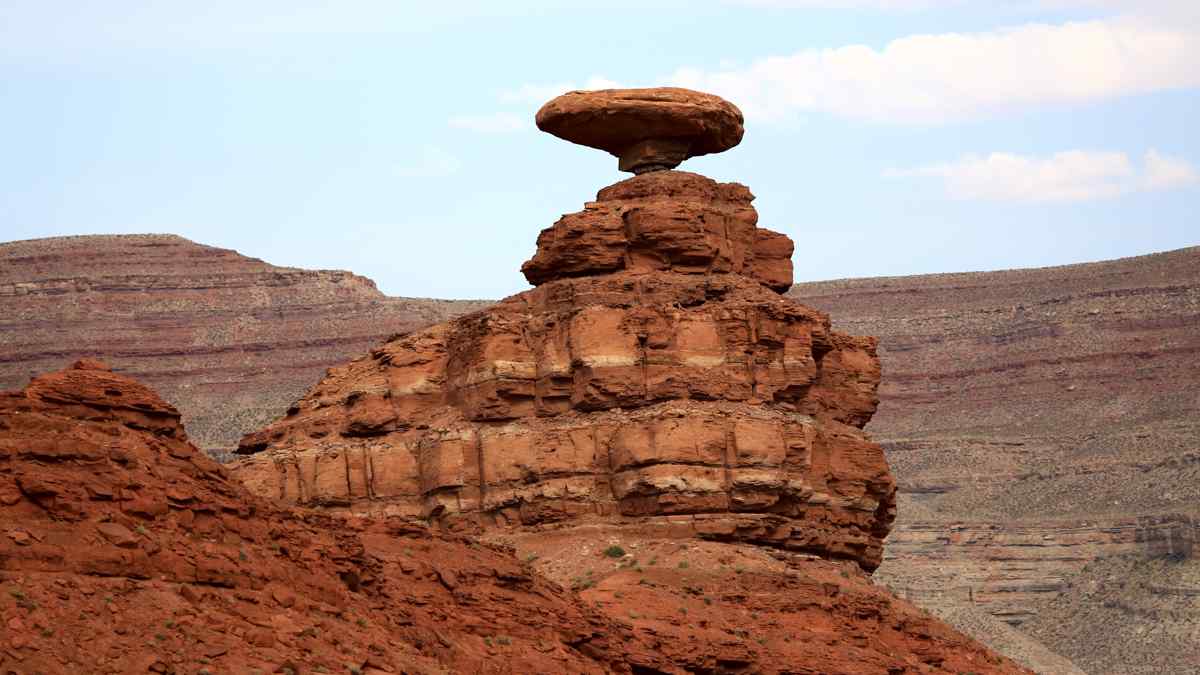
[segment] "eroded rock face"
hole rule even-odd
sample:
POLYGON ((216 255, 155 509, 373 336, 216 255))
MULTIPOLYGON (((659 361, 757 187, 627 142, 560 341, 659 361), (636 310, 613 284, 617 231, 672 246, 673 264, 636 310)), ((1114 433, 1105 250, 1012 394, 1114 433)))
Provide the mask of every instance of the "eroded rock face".
POLYGON ((306 672, 318 666, 329 672, 414 673, 477 672, 503 658, 509 672, 629 672, 632 667, 669 672, 671 662, 568 591, 540 577, 505 548, 432 533, 420 525, 398 519, 370 520, 280 509, 253 496, 187 441, 177 411, 142 384, 87 363, 36 378, 24 391, 0 393, 0 617, 0 668, 5 672, 79 673, 176 672, 306 672))
POLYGON ((577 573, 604 580, 584 597, 529 564, 536 556, 513 557, 511 545, 436 533, 414 519, 349 517, 277 506, 253 496, 187 441, 176 411, 149 389, 94 362, 36 378, 25 390, 0 394, 0 671, 24 673, 360 672, 365 674, 475 672, 518 673, 612 673, 753 672, 772 673, 1019 672, 1015 667, 877 587, 849 562, 808 561, 802 571, 760 553, 761 565, 742 557, 736 571, 719 563, 728 545, 713 542, 689 555, 696 568, 680 576, 679 545, 629 540, 630 551, 661 552, 663 566, 644 575, 593 552, 593 542, 571 536, 570 549, 588 558, 571 560, 577 573), (699 621, 694 627, 677 619, 690 608, 699 621), (685 599, 675 581, 687 581, 685 599))
POLYGON ((792 286, 792 241, 785 235, 756 227, 758 216, 751 203, 753 196, 745 186, 734 183, 720 183, 694 173, 666 171, 637 176, 601 190, 594 202, 588 203, 583 211, 566 215, 538 235, 536 255, 521 267, 530 284, 539 285, 555 279, 627 271, 667 271, 686 274, 707 275, 730 273, 748 276, 782 293, 792 286))
POLYGON ((785 299, 753 280, 736 274, 686 275, 652 271, 553 280, 480 312, 393 340, 364 357, 334 370, 283 419, 243 440, 238 452, 253 455, 234 470, 257 493, 291 502, 346 507, 356 511, 435 516, 445 521, 524 526, 584 517, 652 518, 685 517, 700 537, 753 542, 855 561, 868 570, 877 566, 893 515, 894 483, 879 447, 860 431, 875 409, 879 370, 874 341, 832 332, 826 316, 785 299))
MULTIPOLYGON (((583 592, 609 617, 635 629, 678 669, 694 672, 898 673, 903 672, 1018 672, 1015 667, 928 618, 908 616, 901 603, 869 582, 895 514, 895 484, 881 449, 861 431, 876 409, 880 371, 875 340, 836 333, 826 315, 780 297, 791 281, 791 240, 759 228, 747 188, 657 167, 600 191, 596 201, 540 233, 537 253, 522 269, 536 287, 476 313, 394 339, 343 367, 335 368, 282 419, 242 440, 233 470, 254 492, 278 500, 340 511, 419 517, 442 528, 512 545, 547 576, 583 592), (687 573, 693 560, 706 569, 687 573), (660 556, 676 564, 662 570, 660 556)), ((585 127, 602 129, 607 109, 580 113, 585 127)), ((680 149, 640 147, 647 157, 680 149)), ((614 102, 611 116, 620 121, 628 109, 614 102)))

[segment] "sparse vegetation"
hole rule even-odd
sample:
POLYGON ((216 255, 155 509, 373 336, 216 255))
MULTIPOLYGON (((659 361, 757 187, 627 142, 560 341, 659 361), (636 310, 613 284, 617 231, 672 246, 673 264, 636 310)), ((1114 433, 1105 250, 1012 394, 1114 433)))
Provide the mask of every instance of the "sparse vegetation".
POLYGON ((626 554, 625 550, 620 545, 611 545, 602 552, 607 557, 615 559, 624 557, 626 554))

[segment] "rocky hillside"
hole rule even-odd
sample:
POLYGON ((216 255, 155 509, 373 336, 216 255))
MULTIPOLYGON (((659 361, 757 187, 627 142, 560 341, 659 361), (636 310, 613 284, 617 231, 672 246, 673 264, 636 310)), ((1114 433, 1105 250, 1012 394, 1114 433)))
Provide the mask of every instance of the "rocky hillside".
POLYGON ((672 666, 626 627, 607 619, 571 592, 538 576, 504 549, 460 537, 436 535, 417 522, 341 518, 284 509, 252 497, 228 472, 188 443, 177 411, 146 387, 95 362, 81 362, 71 369, 39 376, 23 391, 0 393, 0 612, 5 628, 0 646, 0 669, 24 673, 262 673, 627 672, 663 672, 672 666))
POLYGON ((21 387, 34 375, 84 357, 103 357, 117 369, 151 383, 182 411, 190 432, 200 446, 217 454, 232 447, 243 433, 260 426, 286 408, 322 375, 326 368, 370 348, 389 335, 421 327, 476 308, 486 303, 385 297, 370 280, 343 271, 315 271, 277 267, 232 251, 197 244, 173 235, 71 236, 0 244, 0 389, 21 387))
MULTIPOLYGON (((1114 575, 1077 576, 1110 558, 1177 561, 1191 559, 1200 509, 1200 322, 1200 247, 1107 262, 1041 269, 822 282, 797 285, 791 295, 830 313, 837 329, 878 336, 883 372, 879 411, 867 429, 884 444, 899 487, 898 516, 879 575, 901 594, 947 615, 965 608, 981 609, 1020 628, 1024 626, 1061 654, 1087 657, 1088 672, 1139 672, 1145 661, 1132 650, 1112 649, 1102 655, 1079 646, 1103 640, 1118 646, 1135 630, 1166 672, 1185 672, 1200 661, 1200 640, 1180 641, 1187 629, 1151 630, 1157 600, 1145 594, 1150 583, 1119 582, 1114 575), (1119 607, 1135 607, 1125 623, 1112 620, 1119 607)), ((1173 596, 1159 607, 1165 613, 1179 601, 1173 596)))
MULTIPOLYGON (((883 663, 903 664, 904 672, 1018 672, 1007 663, 847 568, 806 566, 803 574, 778 566, 774 578, 708 567, 677 575, 691 581, 687 597, 672 596, 669 581, 686 561, 644 574, 623 565, 626 593, 644 598, 625 614, 608 611, 604 599, 582 596, 543 576, 503 545, 432 531, 422 522, 398 517, 356 518, 284 508, 255 497, 187 440, 177 411, 150 389, 92 360, 36 378, 24 390, 0 393, 0 668, 7 673, 362 673, 631 673, 732 672, 756 662, 755 672, 892 673, 883 663), (695 627, 686 620, 689 607, 702 618, 695 627)), ((613 568, 614 556, 580 544, 573 551, 591 551, 591 568, 613 568)), ((596 593, 623 599, 612 582, 596 593)), ((575 570, 591 579, 601 577, 580 564, 575 570)))

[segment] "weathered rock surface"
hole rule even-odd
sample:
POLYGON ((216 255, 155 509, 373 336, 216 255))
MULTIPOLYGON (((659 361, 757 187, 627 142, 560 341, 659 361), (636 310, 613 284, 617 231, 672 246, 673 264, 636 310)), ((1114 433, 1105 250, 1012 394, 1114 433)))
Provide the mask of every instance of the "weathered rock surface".
MULTIPOLYGON (((1060 654, 1080 654, 1078 646, 1105 641, 1117 647, 1140 619, 1145 630, 1138 639, 1158 654, 1179 656, 1178 635, 1156 630, 1148 618, 1113 621, 1112 598, 1142 611, 1159 601, 1143 594, 1147 584, 1114 584, 1100 592, 1087 591, 1076 578, 1088 565, 1126 556, 1152 561, 1167 555, 1195 558, 1194 523, 1200 521, 1200 458, 1196 446, 1200 424, 1195 412, 1200 393, 1200 247, 1100 263, 1029 270, 822 282, 798 285, 791 295, 831 313, 840 329, 877 335, 884 374, 879 412, 867 428, 883 443, 899 484, 899 519, 888 541, 887 560, 877 575, 896 591, 947 616, 964 607, 990 612, 1017 625, 1041 626, 1036 636, 1060 654), (1052 631, 1040 616, 1051 607, 1071 607, 1071 612, 1054 612, 1052 631)), ((1112 649, 1085 665, 1107 664, 1097 672, 1140 672, 1146 662, 1139 651, 1112 649)))
POLYGON ((872 340, 829 332, 826 317, 787 300, 751 280, 735 275, 715 275, 705 280, 682 275, 621 273, 549 282, 484 311, 396 339, 344 367, 337 368, 281 420, 243 440, 238 452, 255 455, 234 470, 258 494, 296 503, 346 506, 358 511, 467 517, 478 522, 529 525, 581 516, 659 517, 686 513, 701 536, 751 541, 853 560, 873 570, 892 519, 893 482, 880 449, 858 430, 872 414, 879 374, 872 340))
POLYGON ((129 373, 153 385, 180 409, 197 445, 215 453, 231 450, 240 436, 277 416, 320 377, 325 368, 361 352, 392 334, 432 324, 487 304, 386 297, 367 279, 342 271, 314 271, 276 267, 229 250, 200 245, 173 235, 71 236, 0 244, 0 389, 23 387, 32 376, 85 356, 104 358, 119 372, 129 373))
POLYGON ((37 377, 25 391, 0 393, 0 613, 5 626, 0 642, 0 667, 6 672, 79 673, 174 672, 313 672, 484 672, 627 672, 633 667, 670 670, 669 663, 638 640, 628 628, 612 622, 560 586, 544 580, 502 548, 429 532, 426 528, 396 519, 372 520, 281 509, 256 498, 186 440, 178 413, 144 385, 91 365, 37 377))
POLYGON ((188 442, 178 412, 148 388, 91 361, 67 370, 38 377, 25 389, 0 395, 0 670, 23 673, 359 672, 363 673, 528 672, 664 673, 748 671, 774 673, 1018 672, 1011 665, 876 587, 849 563, 837 574, 834 562, 783 570, 774 578, 725 570, 689 572, 686 598, 670 573, 652 572, 636 587, 626 577, 607 579, 595 593, 642 593, 641 614, 617 617, 600 597, 583 599, 514 558, 509 547, 436 532, 400 517, 369 519, 278 507, 248 494, 227 472, 188 442), (697 611, 696 623, 681 620, 689 606, 697 611), (757 631, 758 614, 770 631, 757 631))
POLYGON ((548 102, 536 113, 537 128, 569 141, 606 151, 620 159, 619 170, 639 173, 673 168, 687 158, 725 151, 737 145, 743 137, 743 116, 736 106, 715 95, 674 87, 572 91, 548 102))
POLYGON ((256 455, 234 470, 258 494, 295 503, 349 507, 356 511, 432 515, 444 521, 528 526, 587 516, 655 518, 685 515, 698 536, 759 543, 856 561, 868 570, 877 566, 891 521, 894 485, 880 449, 858 430, 874 412, 879 374, 873 340, 829 332, 827 317, 796 304, 740 273, 758 235, 747 189, 684 173, 656 171, 604 189, 599 197, 612 201, 615 223, 638 222, 641 245, 632 253, 627 239, 615 247, 625 267, 606 267, 601 225, 585 221, 568 237, 543 236, 531 266, 557 273, 533 289, 471 315, 400 337, 330 374, 278 422, 243 439, 237 452, 256 455), (737 200, 738 226, 691 208, 699 196, 715 201, 725 194, 737 200), (644 262, 671 258, 697 263, 694 268, 661 270, 644 262))
POLYGON ((1200 659, 1200 558, 1162 557, 1149 560, 1139 554, 1095 559, 1069 579, 1069 590, 1039 603, 1036 616, 1021 627, 1044 643, 1060 645, 1063 653, 1091 673, 1126 673, 1130 675, 1196 672, 1200 659), (1083 631, 1078 627, 1085 621, 1104 630, 1083 631))
POLYGON ((925 613, 904 613, 908 605, 877 584, 855 564, 762 547, 704 541, 664 534, 662 526, 583 525, 495 535, 496 540, 511 544, 543 574, 573 588, 608 615, 627 623, 690 672, 794 672, 814 674, 853 673, 916 673, 921 672, 974 673, 1021 672, 1010 663, 981 652, 979 645, 947 632, 946 624, 925 613))
POLYGON ((535 286, 557 279, 624 271, 667 271, 684 274, 707 275, 730 273, 748 276, 782 293, 791 287, 793 243, 784 235, 757 227, 757 213, 751 204, 753 196, 746 187, 735 183, 720 183, 693 173, 669 171, 643 175, 617 183, 600 191, 595 202, 588 203, 583 211, 566 215, 538 235, 536 255, 521 267, 528 281, 535 286))

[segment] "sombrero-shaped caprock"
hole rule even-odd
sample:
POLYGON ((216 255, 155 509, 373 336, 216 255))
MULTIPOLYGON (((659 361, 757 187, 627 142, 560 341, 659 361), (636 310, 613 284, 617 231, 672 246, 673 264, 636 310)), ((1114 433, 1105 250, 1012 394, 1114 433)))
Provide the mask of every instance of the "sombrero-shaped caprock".
POLYGON ((689 157, 725 151, 737 145, 743 136, 743 116, 737 107, 718 96, 681 88, 665 87, 568 92, 548 102, 536 113, 537 128, 566 140, 606 151, 619 158, 619 169, 639 174, 650 171, 671 169, 689 157))

